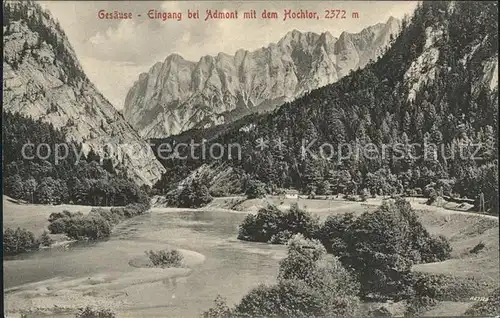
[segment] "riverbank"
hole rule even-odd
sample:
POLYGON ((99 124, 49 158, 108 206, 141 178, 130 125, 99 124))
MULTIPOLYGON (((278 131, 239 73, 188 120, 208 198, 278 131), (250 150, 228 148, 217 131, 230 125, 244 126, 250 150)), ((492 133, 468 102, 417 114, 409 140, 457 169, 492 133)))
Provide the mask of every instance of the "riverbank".
MULTIPOLYGON (((4 261, 5 274, 8 279, 5 302, 7 317, 12 314, 31 313, 35 316, 72 317, 78 308, 90 305, 116 309, 119 317, 179 317, 188 312, 194 316, 212 305, 213 300, 219 293, 233 304, 259 283, 269 283, 275 278, 279 260, 285 255, 283 246, 238 241, 236 237, 239 225, 246 214, 254 212, 270 203, 287 210, 294 203, 324 219, 328 215, 352 212, 358 214, 376 209, 382 203, 382 198, 368 199, 365 203, 341 200, 276 198, 246 200, 242 197, 217 198, 203 209, 153 208, 150 213, 127 220, 116 227, 110 240, 60 250, 56 249, 31 253, 16 260, 4 261), (144 259, 144 251, 154 249, 175 248, 180 250, 188 265, 184 268, 157 269, 134 266, 134 260, 144 259), (16 279, 26 281, 18 284, 16 279)), ((410 202, 425 227, 433 234, 445 234, 453 248, 452 258, 444 262, 416 265, 412 270, 432 274, 442 274, 455 277, 457 282, 467 282, 472 279, 482 282, 479 289, 472 290, 473 294, 463 294, 460 300, 441 301, 429 312, 450 315, 461 315, 465 307, 473 304, 472 296, 482 296, 498 285, 499 256, 498 251, 498 218, 487 215, 449 210, 424 204, 424 199, 410 198, 410 202), (482 242, 486 246, 476 254, 469 251, 482 242)), ((46 226, 49 213, 62 211, 62 206, 44 206, 7 202, 4 206, 4 213, 11 216, 11 223, 18 217, 21 224, 30 224, 42 231, 46 226), (14 212, 24 209, 19 215, 14 212)), ((386 304, 393 314, 402 314, 402 303, 386 304)), ((88 213, 92 207, 68 206, 88 213)))
MULTIPOLYGON (((58 277, 5 289, 5 309, 6 317, 20 317, 21 313, 35 316, 66 317, 73 317, 77 310, 87 306, 109 308, 116 312, 121 310, 125 307, 134 307, 134 301, 129 299, 131 294, 152 284, 175 284, 177 280, 187 277, 192 273, 193 269, 205 261, 205 255, 194 251, 183 249, 177 249, 183 257, 183 268, 149 268, 145 266, 140 266, 146 256, 139 253, 138 248, 130 247, 131 257, 129 264, 132 270, 124 272, 116 272, 110 271, 78 278, 58 277)), ((133 243, 136 247, 145 248, 150 245, 133 243)))

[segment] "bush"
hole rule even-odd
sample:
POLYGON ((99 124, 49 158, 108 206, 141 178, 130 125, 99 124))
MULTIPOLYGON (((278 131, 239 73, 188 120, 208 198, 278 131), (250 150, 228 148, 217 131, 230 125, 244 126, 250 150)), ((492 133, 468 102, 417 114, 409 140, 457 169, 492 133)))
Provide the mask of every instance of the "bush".
POLYGON ((44 246, 45 247, 49 247, 53 244, 53 240, 52 239, 48 233, 49 232, 44 231, 39 240, 40 245, 44 246))
POLYGON ((332 253, 342 259, 347 253, 347 246, 348 234, 355 222, 355 217, 353 213, 345 213, 347 214, 333 215, 329 215, 325 221, 322 225, 317 233, 316 238, 320 240, 326 248, 327 252, 332 253))
POLYGON ((182 267, 183 256, 179 251, 175 249, 170 250, 166 248, 165 250, 155 251, 150 250, 145 252, 149 258, 152 264, 152 266, 157 267, 167 268, 172 267, 182 267))
POLYGON ((67 210, 60 212, 55 212, 50 215, 48 220, 50 224, 49 223, 48 229, 51 234, 63 234, 67 232, 68 225, 70 224, 72 219, 78 217, 83 217, 83 214, 80 212, 73 213, 67 210))
POLYGON ((148 203, 134 203, 123 207, 114 207, 110 209, 98 208, 92 208, 88 215, 84 216, 81 212, 73 213, 66 210, 61 213, 57 212, 53 213, 49 216, 49 224, 48 228, 51 234, 65 234, 72 239, 80 240, 85 239, 95 240, 109 237, 111 234, 112 227, 126 218, 130 218, 142 214, 147 211, 150 207, 148 203))
POLYGON ((409 315, 418 315, 434 306, 437 302, 437 300, 443 300, 442 297, 444 293, 445 277, 442 275, 429 275, 421 273, 417 273, 414 275, 413 294, 407 305, 406 313, 409 315))
POLYGON ((239 231, 238 239, 243 240, 259 242, 269 242, 272 236, 278 234, 282 230, 281 226, 283 217, 283 212, 279 210, 276 206, 269 205, 265 208, 261 208, 257 213, 257 215, 248 215, 240 226, 239 231))
POLYGON ((407 302, 405 316, 413 317, 416 316, 420 316, 420 314, 428 310, 434 306, 436 305, 436 300, 432 298, 428 297, 417 297, 411 299, 407 302))
POLYGON ((51 234, 62 234, 66 232, 67 219, 63 218, 58 218, 60 219, 57 219, 48 225, 48 230, 49 230, 51 234))
POLYGON ((273 286, 261 285, 248 293, 235 308, 236 316, 240 315, 246 317, 316 317, 327 316, 326 306, 324 306, 322 296, 309 287, 305 282, 299 281, 285 281, 273 286))
POLYGON ((203 317, 206 318, 229 318, 233 317, 231 309, 228 306, 226 300, 219 295, 218 295, 215 300, 215 306, 211 308, 207 311, 203 313, 203 317))
POLYGON ((22 230, 19 226, 16 230, 9 228, 5 229, 3 236, 3 251, 5 255, 12 255, 33 250, 38 248, 38 243, 33 233, 23 228, 22 230))
MULTIPOLYGON (((67 218, 78 214, 76 213, 71 213, 71 212, 67 210, 63 210, 62 212, 55 212, 50 214, 49 217, 48 221, 51 223, 55 221, 55 220, 67 218)), ((80 215, 84 215, 82 214, 78 212, 79 214, 80 215)))
POLYGON ((257 180, 250 180, 246 188, 245 193, 248 199, 262 198, 266 196, 266 193, 265 184, 257 180))
POLYGON ((225 304, 218 305, 204 314, 204 317, 211 318, 242 317, 336 317, 346 317, 346 315, 339 315, 329 312, 330 307, 325 302, 325 297, 302 281, 296 280, 287 280, 271 286, 261 285, 251 291, 235 306, 234 310, 228 310, 225 304))
POLYGON ((279 228, 282 230, 286 230, 294 234, 303 234, 307 238, 314 238, 316 233, 319 228, 319 218, 304 210, 299 208, 298 204, 294 203, 286 213, 282 214, 281 224, 279 228))
POLYGON ((265 208, 260 209, 256 215, 248 215, 240 226, 239 231, 238 239, 250 241, 263 242, 272 242, 277 244, 280 242, 284 243, 287 238, 294 234, 300 233, 309 238, 313 238, 316 232, 319 228, 319 223, 318 219, 307 212, 301 209, 295 203, 288 211, 283 212, 273 205, 269 205, 265 208))
POLYGON ((112 225, 105 219, 99 215, 90 215, 83 217, 76 217, 71 219, 67 226, 66 233, 70 238, 78 240, 85 239, 94 240, 106 238, 111 235, 111 231, 112 225))
POLYGON ((90 306, 88 306, 84 308, 80 308, 78 313, 76 315, 77 318, 114 318, 117 316, 116 315, 112 310, 104 308, 94 308, 90 306))
POLYGON ((479 253, 479 252, 485 248, 485 244, 482 242, 479 243, 470 250, 470 253, 475 254, 479 253))
POLYGON ((372 213, 366 212, 354 221, 352 216, 340 217, 330 217, 319 232, 319 237, 326 246, 331 246, 332 252, 339 256, 344 265, 353 269, 360 281, 362 296, 370 295, 381 298, 392 297, 398 298, 407 297, 412 285, 410 269, 412 264, 424 261, 444 260, 449 257, 451 249, 445 237, 432 238, 419 221, 409 203, 402 199, 396 199, 395 203, 384 203, 379 209, 372 213))
POLYGON ((207 187, 198 180, 194 179, 190 185, 184 187, 179 195, 177 199, 177 203, 178 207, 189 208, 197 208, 202 207, 210 203, 213 199, 207 187))
POLYGON ((285 231, 281 231, 276 234, 275 234, 270 238, 269 243, 274 244, 280 244, 284 245, 285 244, 291 239, 293 235, 294 234, 287 230, 283 230, 285 231))
POLYGON ((280 268, 278 278, 278 284, 273 286, 266 286, 262 285, 252 291, 242 299, 235 309, 236 315, 267 317, 344 317, 354 315, 358 306, 357 291, 357 284, 336 259, 330 260, 325 259, 326 251, 319 241, 306 239, 299 233, 288 242, 288 256, 280 262, 280 268))
POLYGON ((280 267, 278 277, 279 280, 306 280, 312 272, 312 270, 315 266, 316 262, 323 258, 326 253, 324 246, 317 240, 307 240, 300 233, 291 239, 288 244, 288 256, 280 261, 280 267))
MULTIPOLYGON (((92 208, 90 212, 89 213, 90 216, 94 215, 100 217, 101 217, 112 225, 116 225, 117 224, 124 219, 125 215, 121 213, 121 211, 117 213, 113 213, 113 211, 101 208, 92 208)), ((116 212, 116 208, 114 211, 116 212)))
POLYGON ((319 183, 317 187, 317 194, 320 195, 327 195, 331 194, 331 185, 329 181, 328 180, 324 180, 319 183))
POLYGON ((450 256, 452 249, 447 239, 442 235, 435 237, 427 237, 427 246, 420 251, 423 262, 427 263, 428 262, 436 262, 445 260, 450 258, 450 256))

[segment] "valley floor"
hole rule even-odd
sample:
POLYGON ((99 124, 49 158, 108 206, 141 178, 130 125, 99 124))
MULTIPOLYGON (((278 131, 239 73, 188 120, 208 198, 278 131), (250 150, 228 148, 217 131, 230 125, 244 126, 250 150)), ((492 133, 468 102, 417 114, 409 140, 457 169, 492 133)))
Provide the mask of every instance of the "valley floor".
MULTIPOLYGON (((134 316, 138 314, 149 317, 157 317, 173 303, 172 316, 182 313, 183 307, 174 300, 164 301, 152 291, 162 294, 166 291, 156 287, 147 295, 155 301, 145 299, 132 290, 144 290, 153 284, 176 277, 188 277, 178 282, 183 286, 177 293, 184 294, 183 302, 190 302, 189 293, 197 293, 199 289, 210 289, 209 296, 203 295, 198 305, 206 309, 219 291, 233 303, 251 287, 261 282, 272 282, 278 260, 285 255, 284 247, 236 241, 237 227, 246 213, 253 213, 270 203, 285 209, 295 203, 323 219, 330 214, 353 213, 358 214, 376 209, 382 202, 382 198, 369 199, 365 202, 354 202, 337 199, 290 199, 271 196, 263 199, 248 200, 236 196, 216 199, 203 209, 183 209, 154 206, 150 216, 144 216, 138 221, 132 220, 115 230, 115 239, 93 248, 92 256, 98 261, 93 268, 83 268, 88 257, 68 251, 54 254, 61 262, 82 262, 81 276, 70 278, 60 273, 72 274, 72 270, 55 274, 49 273, 42 279, 31 279, 29 284, 17 284, 12 277, 4 277, 12 287, 6 286, 6 307, 11 315, 23 311, 43 307, 46 314, 52 308, 63 307, 70 310, 82 305, 82 301, 102 303, 128 303, 118 316, 134 316), (188 263, 188 268, 174 269, 158 273, 142 268, 130 269, 145 250, 162 244, 171 244, 182 250, 188 263), (255 259, 260 259, 255 265, 257 270, 266 272, 267 277, 239 267, 255 259), (99 264, 99 258, 105 263, 106 257, 118 259, 109 265, 99 264), (143 309, 130 307, 131 298, 142 304, 143 309), (223 288, 226 283, 238 292, 231 293, 223 288), (230 248, 226 254, 221 254, 221 248, 230 248), (228 277, 227 281, 210 277, 228 277), (161 302, 165 305, 155 309, 161 302), (215 286, 205 286, 200 284, 211 284, 215 286), (237 254, 243 250, 247 254, 237 254), (237 255, 240 259, 232 259, 237 255)), ((499 285, 499 226, 497 217, 475 213, 449 210, 439 207, 425 205, 423 199, 413 197, 410 201, 424 226, 433 234, 442 234, 448 238, 453 249, 452 259, 443 262, 415 265, 413 271, 434 274, 442 274, 454 278, 456 285, 450 286, 451 294, 450 299, 443 300, 425 314, 431 316, 450 315, 461 315, 474 302, 471 297, 485 297, 499 285), (469 251, 481 242, 485 247, 475 255, 469 251)), ((48 226, 47 218, 51 213, 66 210, 88 213, 92 207, 84 206, 46 206, 19 203, 4 196, 4 227, 22 227, 39 234, 48 226)), ((36 268, 50 268, 50 260, 35 255, 35 260, 27 259, 4 261, 7 274, 12 273, 20 277, 33 274, 24 272, 36 268)), ((386 307, 396 315, 402 315, 404 307, 400 304, 385 303, 386 307)), ((365 304, 367 309, 373 305, 365 304)))

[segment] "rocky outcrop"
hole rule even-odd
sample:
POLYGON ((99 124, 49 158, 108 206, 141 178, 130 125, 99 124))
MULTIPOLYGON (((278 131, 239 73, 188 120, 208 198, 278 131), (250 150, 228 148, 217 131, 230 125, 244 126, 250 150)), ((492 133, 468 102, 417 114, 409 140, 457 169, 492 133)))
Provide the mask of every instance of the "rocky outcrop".
POLYGON ((37 4, 30 3, 26 5, 29 18, 11 19, 4 26, 3 96, 4 110, 16 112, 51 123, 57 128, 65 132, 68 138, 83 144, 83 148, 87 153, 91 149, 102 154, 105 145, 112 151, 108 154, 118 170, 124 171, 139 184, 154 184, 159 178, 164 169, 154 156, 148 144, 142 140, 134 130, 88 79, 84 73, 68 40, 61 28, 51 17, 49 13, 41 9, 37 4))
POLYGON ((278 42, 252 52, 240 49, 233 55, 220 53, 216 56, 204 56, 197 62, 186 61, 178 54, 169 55, 163 63, 158 62, 146 73, 141 74, 127 95, 124 107, 124 117, 144 138, 163 137, 195 127, 208 126, 230 121, 254 111, 270 110, 286 101, 292 100, 311 90, 337 81, 352 70, 363 67, 371 60, 375 60, 381 55, 393 36, 399 32, 400 21, 391 17, 387 22, 371 26, 356 34, 344 32, 337 39, 328 32, 318 34, 310 32, 303 33, 296 30, 289 32, 278 42))

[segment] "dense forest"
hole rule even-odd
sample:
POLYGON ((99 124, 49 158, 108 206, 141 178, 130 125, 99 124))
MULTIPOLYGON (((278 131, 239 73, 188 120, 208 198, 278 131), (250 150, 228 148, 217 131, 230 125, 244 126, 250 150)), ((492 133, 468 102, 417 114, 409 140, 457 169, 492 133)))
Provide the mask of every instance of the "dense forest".
POLYGON ((164 192, 202 164, 223 161, 243 171, 245 175, 261 181, 274 188, 296 188, 305 193, 349 193, 367 190, 374 194, 438 194, 479 200, 479 195, 484 194, 486 211, 498 212, 498 88, 484 80, 486 69, 497 61, 498 41, 497 3, 493 2, 480 2, 474 3, 433 1, 419 4, 412 17, 404 19, 401 32, 382 56, 361 70, 354 71, 338 82, 313 91, 298 100, 283 105, 272 113, 250 115, 230 125, 223 125, 215 128, 193 130, 161 140, 153 140, 157 147, 160 143, 199 142, 204 138, 207 145, 218 143, 223 145, 239 143, 242 150, 241 161, 234 152, 232 159, 195 159, 190 153, 200 156, 201 148, 181 147, 181 155, 188 155, 188 159, 159 158, 168 170, 155 187, 164 192), (346 156, 346 144, 353 149, 374 144, 379 150, 378 156, 346 156), (315 140, 309 151, 319 155, 321 144, 333 145, 328 158, 301 155, 305 139, 306 145, 315 140), (264 140, 270 146, 263 150, 256 148, 257 140, 264 140), (396 149, 404 155, 395 158, 396 149), (436 61, 426 65, 425 58, 436 61), (416 80, 420 86, 416 89, 413 84, 416 80), (274 147, 282 142, 286 147, 274 147), (419 72, 412 76, 412 68, 419 72), (411 148, 412 143, 421 146, 411 148))
POLYGON ((147 193, 124 175, 116 174, 109 160, 102 159, 91 150, 87 155, 83 155, 82 146, 74 142, 68 142, 63 131, 57 130, 51 124, 3 111, 2 141, 3 153, 4 194, 33 203, 52 204, 70 203, 97 206, 122 206, 132 203, 143 203, 148 202, 147 193), (68 153, 66 159, 56 159, 56 147, 60 154, 64 154, 64 148, 57 145, 67 145, 68 153))

